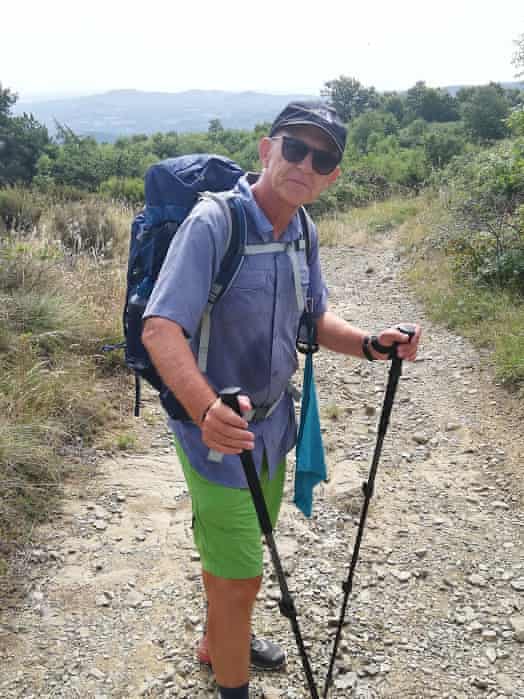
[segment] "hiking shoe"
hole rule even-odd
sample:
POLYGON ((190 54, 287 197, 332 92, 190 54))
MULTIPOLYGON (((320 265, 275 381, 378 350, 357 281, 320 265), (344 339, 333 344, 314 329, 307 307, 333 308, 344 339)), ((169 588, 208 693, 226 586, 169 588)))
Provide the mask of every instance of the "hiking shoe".
MULTIPOLYGON (((267 640, 258 638, 254 635, 251 636, 251 665, 260 670, 273 671, 281 669, 285 665, 286 659, 285 652, 276 644, 267 640)), ((211 662, 208 645, 207 636, 204 636, 200 641, 197 652, 198 659, 200 663, 211 666, 211 662)))

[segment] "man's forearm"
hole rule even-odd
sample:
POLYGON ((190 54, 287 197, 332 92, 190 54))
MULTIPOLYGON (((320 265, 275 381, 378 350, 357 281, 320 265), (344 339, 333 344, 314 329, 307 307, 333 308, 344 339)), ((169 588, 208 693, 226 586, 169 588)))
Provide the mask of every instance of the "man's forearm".
POLYGON ((330 311, 326 311, 317 321, 317 337, 319 344, 333 351, 358 357, 364 357, 362 349, 362 342, 367 333, 363 330, 350 324, 330 311))
POLYGON ((215 391, 211 388, 199 369, 181 327, 176 323, 160 317, 151 317, 146 320, 142 336, 142 340, 159 374, 166 385, 176 396, 196 424, 200 424, 205 410, 217 397, 215 391))

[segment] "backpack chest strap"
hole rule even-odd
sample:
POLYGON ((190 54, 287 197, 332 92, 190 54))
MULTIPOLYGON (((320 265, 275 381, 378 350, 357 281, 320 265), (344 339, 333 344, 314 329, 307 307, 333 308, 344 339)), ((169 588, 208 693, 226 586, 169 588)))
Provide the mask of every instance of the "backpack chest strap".
POLYGON ((306 249, 306 241, 302 238, 286 243, 276 242, 264 244, 252 245, 246 245, 244 252, 245 256, 250 255, 277 253, 286 253, 290 260, 293 272, 294 281, 298 310, 302 312, 305 306, 305 301, 302 289, 300 271, 300 265, 298 255, 298 251, 306 249))

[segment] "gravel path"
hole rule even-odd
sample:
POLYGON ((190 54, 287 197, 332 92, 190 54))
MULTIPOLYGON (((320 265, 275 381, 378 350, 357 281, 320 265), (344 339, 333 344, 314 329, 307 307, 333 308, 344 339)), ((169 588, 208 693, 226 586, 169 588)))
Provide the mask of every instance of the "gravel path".
MULTIPOLYGON (((330 697, 402 699, 524 698, 524 511, 522 409, 492 380, 489 362, 462 339, 428 323, 416 302, 405 291, 393 238, 364 247, 323 249, 322 257, 333 308, 353 323, 377 330, 399 320, 419 319, 425 331, 419 361, 405 365, 383 451, 330 697)), ((0 622, 0 697, 44 698, 175 697, 196 699, 214 696, 212 675, 194 661, 194 649, 202 630, 203 609, 198 557, 192 546, 190 503, 168 435, 159 423, 150 428, 142 421, 142 453, 103 459, 95 469, 89 465, 67 487, 63 507, 49 524, 35 532, 35 542, 17 561, 24 580, 4 599, 0 622)), ((322 352, 315 362, 331 481, 318 489, 313 518, 308 522, 292 505, 291 473, 287 485, 289 494, 276 535, 320 687, 325 675, 362 500, 361 485, 369 469, 388 368, 322 352)), ((253 676, 253 697, 300 699, 308 696, 288 622, 277 613, 278 589, 267 560, 266 577, 255 620, 256 631, 284 642, 289 654, 285 672, 253 676)))

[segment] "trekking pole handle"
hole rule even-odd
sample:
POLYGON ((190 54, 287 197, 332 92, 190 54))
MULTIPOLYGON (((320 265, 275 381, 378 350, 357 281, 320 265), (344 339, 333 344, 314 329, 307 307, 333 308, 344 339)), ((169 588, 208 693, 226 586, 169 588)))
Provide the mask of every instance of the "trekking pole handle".
POLYGON ((237 414, 242 417, 242 413, 239 405, 238 397, 242 392, 240 388, 236 387, 230 387, 222 390, 219 394, 220 400, 226 405, 232 409, 237 414))
MULTIPOLYGON (((408 335, 409 339, 408 342, 411 342, 411 339, 415 336, 416 330, 413 324, 404 323, 396 326, 396 329, 402 333, 408 335)), ((399 343, 395 342, 392 346, 390 350, 389 355, 391 359, 398 359, 397 350, 399 343)))

